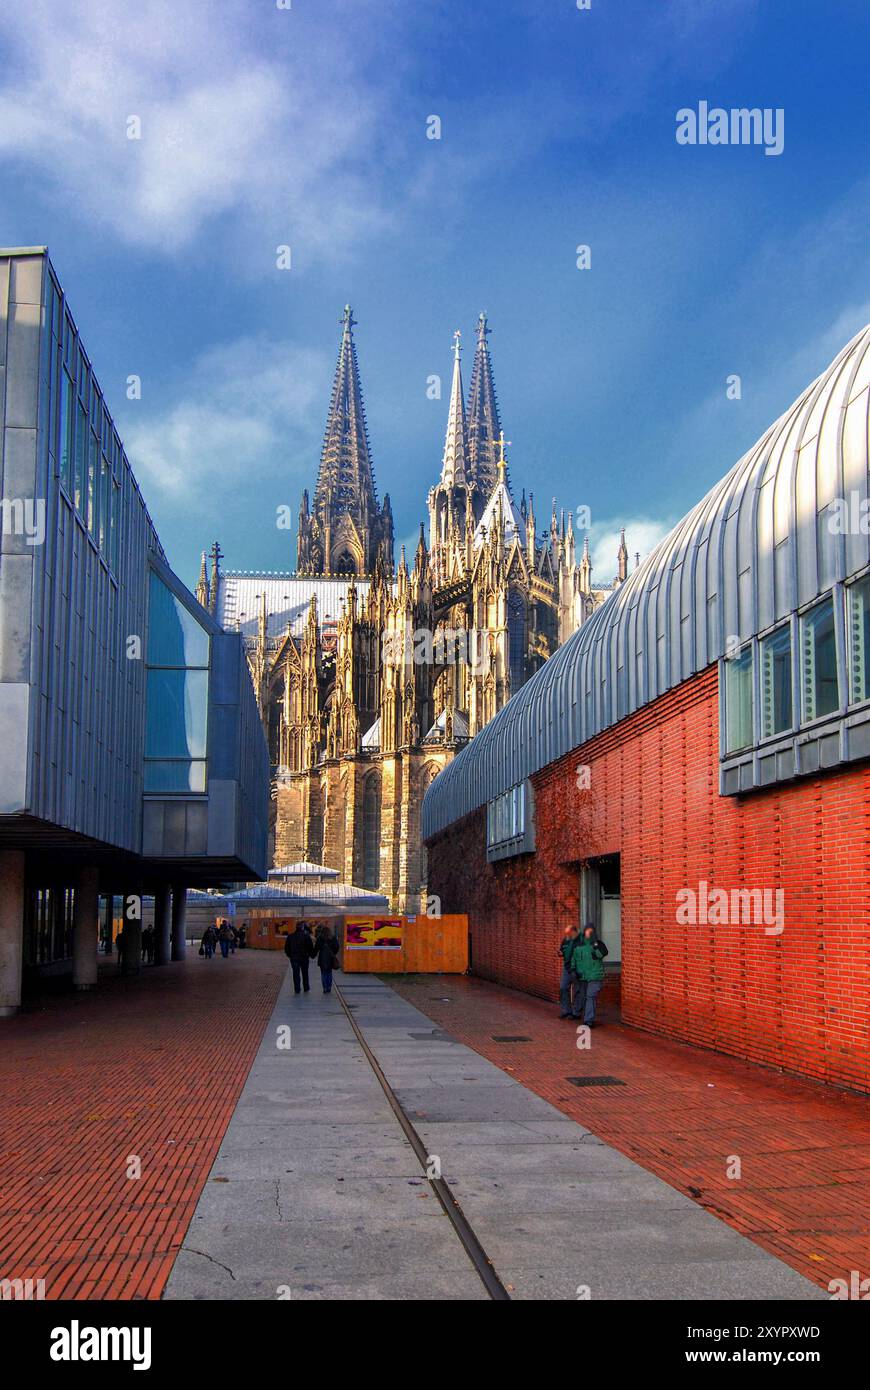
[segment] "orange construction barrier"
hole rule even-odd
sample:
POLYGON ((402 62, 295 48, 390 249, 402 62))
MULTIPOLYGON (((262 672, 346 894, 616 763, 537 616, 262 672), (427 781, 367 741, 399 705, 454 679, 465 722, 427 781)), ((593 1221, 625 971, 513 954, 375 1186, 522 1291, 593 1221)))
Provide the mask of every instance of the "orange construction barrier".
POLYGON ((341 967, 349 973, 465 973, 468 968, 468 920, 466 914, 453 914, 435 918, 423 916, 363 916, 348 913, 345 917, 341 967))

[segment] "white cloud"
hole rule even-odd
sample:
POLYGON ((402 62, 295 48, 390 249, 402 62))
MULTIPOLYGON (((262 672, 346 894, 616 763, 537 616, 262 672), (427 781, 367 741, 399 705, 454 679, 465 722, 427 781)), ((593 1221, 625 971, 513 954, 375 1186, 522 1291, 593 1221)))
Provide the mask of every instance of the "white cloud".
POLYGON ((616 522, 609 519, 590 525, 589 536, 593 584, 607 584, 616 576, 621 528, 625 529, 626 544, 629 554, 629 574, 635 568, 635 554, 639 552, 641 560, 673 529, 676 519, 627 516, 616 522))
POLYGON ((0 82, 0 156, 39 170, 81 216, 138 247, 171 252, 187 246, 230 211, 243 213, 263 236, 265 260, 282 241, 297 242, 298 265, 318 254, 341 255, 355 237, 389 225, 391 216, 367 171, 379 158, 376 121, 386 95, 364 75, 365 27, 352 26, 342 5, 328 19, 304 20, 293 11, 229 0, 217 6, 207 0, 89 0, 86 5, 65 5, 61 15, 54 0, 7 0, 0 22, 7 53, 0 82), (127 139, 127 121, 133 114, 142 120, 141 140, 127 139))
POLYGON ((311 484, 316 473, 325 384, 331 371, 326 356, 260 335, 220 345, 201 355, 174 401, 143 419, 137 414, 146 404, 126 408, 122 428, 130 461, 146 498, 178 506, 197 502, 210 511, 238 495, 240 483, 249 495, 262 485, 285 479, 293 494, 279 500, 296 508, 300 487, 311 484))

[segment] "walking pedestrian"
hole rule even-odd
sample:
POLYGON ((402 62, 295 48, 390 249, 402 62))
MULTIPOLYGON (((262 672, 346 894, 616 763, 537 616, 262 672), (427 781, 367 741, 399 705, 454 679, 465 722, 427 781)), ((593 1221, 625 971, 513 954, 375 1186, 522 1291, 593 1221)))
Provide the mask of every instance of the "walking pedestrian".
POLYGON ((339 941, 327 924, 318 931, 317 938, 315 943, 316 957, 321 974, 323 993, 327 994, 331 993, 333 980, 333 972, 337 965, 339 950, 339 941))
POLYGON ((297 996, 301 991, 308 993, 310 989, 309 980, 309 962, 316 951, 309 931, 301 921, 298 921, 295 930, 286 937, 284 950, 290 961, 293 976, 294 992, 297 996))
POLYGON ((225 920, 221 922, 218 934, 218 938, 220 946, 221 954, 224 959, 228 958, 230 947, 233 941, 233 932, 229 923, 225 920))
POLYGON ((115 946, 117 953, 119 970, 123 973, 125 968, 126 952, 126 943, 123 925, 115 937, 115 946))
POLYGON ((213 925, 209 924, 204 930, 201 941, 201 947, 205 958, 213 959, 217 938, 217 934, 213 925))
MULTIPOLYGON (((560 992, 560 1018, 571 1017, 574 1003, 578 1000, 579 983, 576 975, 570 964, 578 934, 578 928, 574 925, 567 925, 559 949, 561 961, 560 992)), ((582 1001, 578 1001, 576 1017, 580 1016, 582 1001)))
POLYGON ((583 1023, 590 1027, 594 1026, 596 1005, 596 999, 603 985, 605 974, 603 962, 608 953, 608 948, 598 936, 594 924, 588 922, 583 929, 582 935, 575 943, 571 958, 571 965, 580 980, 584 983, 583 1023))

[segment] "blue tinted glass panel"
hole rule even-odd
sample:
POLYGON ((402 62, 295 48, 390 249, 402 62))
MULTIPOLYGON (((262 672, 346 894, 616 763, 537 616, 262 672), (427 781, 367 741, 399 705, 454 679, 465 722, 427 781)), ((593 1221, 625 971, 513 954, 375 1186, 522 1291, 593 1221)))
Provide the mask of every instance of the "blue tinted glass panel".
POLYGON ((156 574, 152 570, 150 580, 149 626, 147 650, 147 660, 150 665, 207 667, 209 659, 209 635, 156 574))
POLYGON ((119 543, 121 519, 120 514, 120 485, 113 481, 110 485, 109 507, 110 549, 110 561, 111 567, 117 575, 119 561, 119 543))
POLYGON ((203 758, 206 754, 208 691, 208 670, 165 670, 152 668, 147 671, 146 726, 146 758, 203 758))
POLYGON ((105 555, 108 545, 108 514, 112 484, 110 464, 105 456, 101 454, 100 463, 99 500, 99 529, 98 542, 101 550, 105 555))
POLYGON ((100 460, 99 447, 99 442, 96 435, 91 430, 89 437, 88 483, 87 524, 92 535, 96 535, 98 528, 98 493, 100 460))
POLYGON ((60 395, 59 450, 61 479, 66 490, 71 493, 72 489, 74 437, 74 404, 75 400, 74 387, 65 369, 59 372, 60 395))
POLYGON ((174 793, 192 792, 204 793, 206 789, 206 763, 202 761, 164 761, 146 760, 145 765, 144 788, 145 792, 174 793))
POLYGON ((76 410, 75 470, 74 485, 74 501, 76 509, 80 515, 84 516, 86 504, 86 476, 87 468, 88 430, 86 413, 80 403, 76 410))

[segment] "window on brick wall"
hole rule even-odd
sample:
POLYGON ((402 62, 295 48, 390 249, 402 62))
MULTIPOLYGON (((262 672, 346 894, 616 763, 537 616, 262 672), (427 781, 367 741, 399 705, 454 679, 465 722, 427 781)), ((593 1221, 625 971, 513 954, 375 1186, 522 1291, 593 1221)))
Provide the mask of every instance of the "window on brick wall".
POLYGON ((490 857, 499 857, 530 852, 534 849, 534 821, 532 807, 532 795, 529 782, 525 781, 512 787, 489 802, 487 806, 487 852, 490 857))
POLYGON ((856 703, 870 699, 870 574, 849 587, 847 594, 850 703, 856 703))
POLYGON ((768 737, 791 729, 793 717, 792 710, 792 646, 790 625, 784 625, 760 642, 761 680, 761 711, 762 737, 768 737))
POLYGON ((836 651, 836 640, 833 601, 830 596, 802 615, 800 621, 802 706, 803 720, 808 721, 836 712, 840 703, 836 651))
POLYGON ((751 746, 753 740, 752 647, 748 646, 724 662, 725 692, 726 750, 730 753, 751 746))

